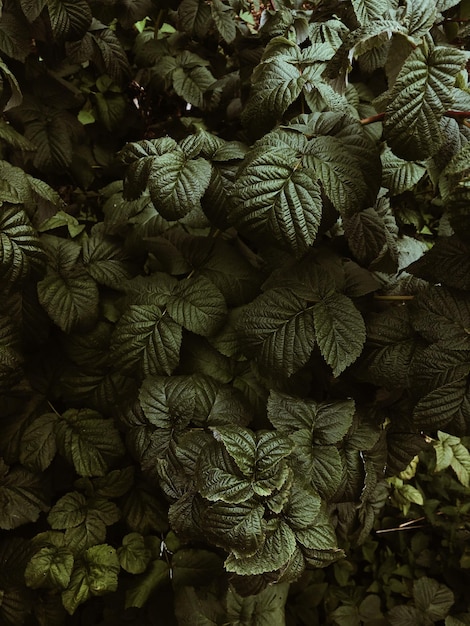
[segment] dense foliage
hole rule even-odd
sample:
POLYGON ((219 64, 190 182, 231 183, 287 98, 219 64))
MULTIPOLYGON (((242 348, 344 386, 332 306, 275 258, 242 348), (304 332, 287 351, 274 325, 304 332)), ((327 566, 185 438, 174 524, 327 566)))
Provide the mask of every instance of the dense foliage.
POLYGON ((5 0, 0 3, 0 291, 0 624, 79 625, 357 625, 470 624, 469 482, 470 374, 470 89, 467 75, 470 3, 451 0, 352 0, 260 3, 239 0, 5 0))

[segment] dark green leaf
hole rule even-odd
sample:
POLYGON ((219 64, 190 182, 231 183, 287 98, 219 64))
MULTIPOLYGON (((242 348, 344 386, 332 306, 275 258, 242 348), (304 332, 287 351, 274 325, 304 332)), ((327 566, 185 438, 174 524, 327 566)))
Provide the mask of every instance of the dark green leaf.
POLYGON ((28 471, 20 466, 10 469, 2 463, 4 472, 0 472, 0 528, 6 530, 10 530, 27 523, 36 521, 41 513, 47 511, 48 507, 44 490, 40 477, 28 471))
POLYGON ((118 548, 117 552, 120 564, 123 569, 132 574, 140 574, 144 572, 151 558, 151 553, 145 544, 144 537, 138 533, 131 533, 124 536, 122 542, 122 547, 118 548))
POLYGON ((90 8, 86 0, 46 0, 52 28, 55 37, 59 39, 76 40, 83 36, 90 25, 92 20, 92 16, 90 8))
POLYGON ((22 436, 20 447, 20 461, 25 467, 34 471, 42 472, 50 465, 56 453, 57 448, 55 434, 55 426, 57 422, 57 416, 53 413, 47 413, 37 418, 27 427, 22 436))

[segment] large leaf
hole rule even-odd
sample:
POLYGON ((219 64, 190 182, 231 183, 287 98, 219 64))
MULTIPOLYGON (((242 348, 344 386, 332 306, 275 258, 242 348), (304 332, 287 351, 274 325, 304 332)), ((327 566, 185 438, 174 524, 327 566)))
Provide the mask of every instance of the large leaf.
POLYGON ((272 572, 279 569, 286 564, 296 549, 296 538, 294 533, 286 523, 281 519, 273 519, 266 523, 266 536, 263 544, 259 550, 250 556, 237 557, 231 553, 225 562, 225 567, 227 571, 236 573, 242 575, 252 575, 261 574, 265 572, 272 572))
POLYGON ((449 610, 454 603, 454 594, 446 585, 438 583, 436 580, 423 576, 413 582, 413 595, 417 609, 428 617, 434 622, 444 619, 447 615, 449 610))
POLYGON ((209 280, 203 276, 197 276, 189 280, 184 280, 180 282, 167 302, 167 312, 175 321, 192 332, 205 336, 213 334, 220 326, 226 315, 226 307, 224 299, 218 288, 209 280))
POLYGON ((465 55, 455 48, 436 46, 426 40, 411 53, 404 63, 389 95, 389 103, 386 109, 384 133, 389 145, 397 156, 410 160, 423 159, 433 155, 439 148, 443 140, 440 124, 441 117, 452 104, 451 90, 457 74, 465 63, 465 55))
POLYGON ((263 505, 252 503, 226 504, 222 502, 217 502, 209 506, 204 512, 202 521, 209 540, 216 545, 223 547, 236 555, 246 555, 255 553, 263 543, 263 519, 264 509, 263 505))
POLYGON ((459 427, 460 432, 464 432, 470 422, 470 399, 467 387, 467 382, 466 377, 450 381, 450 382, 443 385, 432 390, 419 401, 415 407, 413 415, 416 424, 421 428, 436 429, 441 429, 451 422, 455 422, 455 425, 459 427))
POLYGON ((4 530, 11 530, 23 524, 36 521, 41 513, 48 510, 45 492, 39 476, 28 471, 20 466, 9 469, 0 458, 0 528, 4 530))
POLYGON ((238 595, 231 587, 227 594, 227 619, 232 623, 241 626, 249 626, 253 624, 257 626, 283 626, 285 623, 285 605, 287 598, 289 587, 289 583, 281 583, 270 586, 257 594, 245 597, 238 595))
POLYGON ((385 12, 389 9, 390 3, 386 0, 352 0, 352 5, 358 21, 362 24, 367 24, 371 21, 382 17, 385 12))
POLYGON ((0 220, 0 279, 8 286, 27 277, 34 268, 40 267, 44 259, 44 255, 41 244, 24 211, 21 206, 4 204, 1 209, 0 220))
POLYGON ((140 574, 144 572, 151 558, 151 553, 145 544, 144 537, 138 533, 131 533, 124 536, 122 542, 122 546, 117 551, 121 567, 128 572, 132 574, 140 574))
POLYGON ((171 374, 179 362, 179 354, 182 337, 182 331, 181 326, 172 320, 160 307, 153 305, 131 305, 120 319, 117 325, 112 344, 113 355, 118 365, 125 371, 132 372, 135 367, 145 374, 149 375, 158 374, 171 374))
POLYGON ((436 456, 436 464, 435 471, 438 472, 451 466, 460 482, 467 488, 470 484, 470 454, 466 447, 461 442, 460 438, 438 431, 438 440, 434 445, 436 456))
POLYGON ((116 591, 118 583, 119 561, 115 549, 106 544, 89 547, 84 554, 82 559, 76 563, 71 578, 69 586, 62 594, 63 603, 68 613, 73 614, 79 605, 86 601, 90 596, 94 595, 98 596, 111 592, 116 591))
POLYGON ((413 188, 421 179, 424 175, 426 170, 424 166, 420 162, 407 161, 399 158, 387 147, 382 152, 381 157, 383 172, 382 184, 389 189, 391 195, 397 195, 413 188))
POLYGON ((97 412, 86 409, 81 410, 69 409, 59 418, 56 428, 58 450, 69 462, 73 464, 77 473, 83 476, 102 476, 106 474, 111 463, 122 455, 123 449, 121 438, 112 421, 104 418, 97 412))
POLYGON ((55 432, 55 426, 57 422, 57 415, 53 413, 47 413, 37 418, 26 428, 21 439, 20 448, 20 461, 25 467, 34 471, 42 472, 50 465, 57 451, 55 432))
POLYGON ((178 6, 178 16, 180 25, 182 30, 190 34, 194 34, 199 37, 204 37, 209 29, 211 20, 211 8, 202 0, 183 0, 178 6))
POLYGON ((213 0, 211 4, 211 15, 220 34, 227 43, 231 43, 235 39, 237 30, 236 29, 236 17, 232 8, 226 5, 220 0, 213 0))
POLYGON ((306 364, 315 344, 314 322, 312 308, 307 306, 306 301, 289 291, 282 289, 271 289, 257 298, 249 305, 245 309, 238 324, 239 329, 243 336, 247 352, 254 355, 264 367, 289 376, 306 364))
POLYGON ((64 588, 68 587, 74 563, 74 557, 68 546, 66 545, 64 535, 58 532, 50 532, 37 535, 34 539, 34 542, 39 548, 34 554, 28 563, 25 572, 25 581, 28 586, 34 588, 64 588))
POLYGON ((87 0, 46 0, 52 28, 55 38, 60 39, 74 40, 78 39, 84 35, 92 21, 92 14, 87 0))
POLYGON ((234 208, 231 215, 232 220, 240 229, 256 233, 265 230, 277 241, 298 256, 302 255, 315 240, 322 214, 322 205, 319 185, 316 181, 315 171, 307 168, 303 169, 301 160, 295 151, 285 146, 262 146, 251 153, 247 163, 238 174, 233 191, 234 208))
POLYGON ((326 361, 331 367, 335 376, 339 374, 358 358, 362 351, 366 336, 363 318, 350 299, 342 294, 337 293, 331 295, 314 305, 313 309, 314 315, 314 322, 317 341, 321 352, 326 361))

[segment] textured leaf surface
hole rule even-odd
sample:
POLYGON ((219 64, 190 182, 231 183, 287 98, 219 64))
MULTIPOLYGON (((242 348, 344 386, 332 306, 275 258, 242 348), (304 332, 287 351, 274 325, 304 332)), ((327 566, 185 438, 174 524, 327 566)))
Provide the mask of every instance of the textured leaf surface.
POLYGON ((386 110, 384 133, 391 148, 397 156, 410 160, 427 158, 438 150, 442 142, 441 128, 439 123, 444 111, 452 105, 451 91, 455 78, 465 61, 460 51, 449 47, 434 47, 424 42, 410 54, 403 66, 390 93, 390 100, 386 110))
POLYGON ((65 545, 64 536, 60 533, 49 533, 47 544, 38 550, 29 561, 25 571, 25 579, 27 586, 34 588, 60 588, 65 589, 69 584, 72 571, 74 564, 74 557, 69 548, 65 545))
POLYGON ((91 10, 88 4, 85 0, 46 0, 54 36, 58 39, 68 39, 72 40, 77 39, 84 35, 92 20, 91 10))
POLYGON ((238 326, 246 344, 247 352, 255 354, 260 362, 264 367, 291 375, 303 366, 308 360, 315 344, 315 333, 312 309, 307 307, 306 301, 284 290, 278 289, 272 289, 259 296, 244 310, 238 326))
POLYGON ((350 299, 342 294, 337 293, 329 296, 314 306, 314 321, 317 340, 320 350, 327 363, 332 367, 334 375, 338 376, 341 372, 358 358, 362 351, 365 340, 365 325, 361 315, 350 299))
POLYGON ((179 354, 182 337, 182 330, 180 325, 175 322, 157 306, 147 305, 132 305, 121 318, 117 325, 112 345, 114 357, 121 368, 125 371, 132 371, 136 366, 146 375, 162 374, 171 374, 179 362, 179 354))
POLYGON ((118 432, 110 419, 105 419, 97 412, 85 409, 81 410, 70 409, 63 414, 56 425, 57 443, 59 451, 69 462, 73 464, 77 473, 83 476, 102 476, 106 474, 109 468, 109 464, 123 454, 123 445, 118 432))
MULTIPOLYGON (((3 473, 0 479, 0 528, 4 530, 11 530, 23 524, 36 521, 41 513, 48 510, 45 493, 39 476, 34 474, 19 466, 3 473)), ((6 468, 1 461, 2 469, 6 468)))
POLYGON ((20 461, 25 467, 34 471, 42 472, 50 465, 57 451, 55 432, 55 427, 57 420, 57 416, 53 413, 47 413, 37 418, 28 426, 23 435, 21 441, 20 461))
POLYGON ((224 298, 218 288, 209 280, 202 276, 197 276, 189 280, 180 282, 167 302, 167 312, 176 322, 194 333, 206 336, 213 334, 220 326, 226 315, 226 306, 224 298))
POLYGON ((118 548, 117 552, 120 564, 123 569, 132 574, 140 574, 145 571, 151 557, 151 553, 145 544, 144 537, 138 533, 130 533, 123 538, 122 547, 118 548))
POLYGON ((264 228, 280 243, 298 255, 302 254, 315 240, 322 213, 322 206, 319 186, 315 179, 315 172, 308 169, 302 169, 301 161, 295 151, 285 146, 256 148, 248 163, 239 173, 233 189, 234 207, 232 218, 237 226, 250 232, 256 232, 264 228))

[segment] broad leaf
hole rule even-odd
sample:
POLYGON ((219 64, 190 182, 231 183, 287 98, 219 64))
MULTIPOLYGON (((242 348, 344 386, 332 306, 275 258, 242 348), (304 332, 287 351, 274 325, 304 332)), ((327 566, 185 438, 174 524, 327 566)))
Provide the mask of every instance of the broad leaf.
POLYGON ((413 595, 417 609, 428 617, 434 622, 445 618, 449 610, 454 603, 454 594, 446 585, 438 583, 436 580, 423 576, 413 582, 413 595))
POLYGON ((254 354, 263 367, 279 372, 285 373, 289 376, 294 373, 307 363, 315 343, 314 321, 312 308, 307 306, 306 301, 283 289, 271 289, 257 298, 245 308, 238 324, 238 328, 242 334, 247 353, 254 354))
POLYGON ((180 281, 167 303, 167 312, 176 322, 192 332, 205 336, 212 335, 220 326, 226 317, 226 305, 222 295, 215 285, 203 276, 195 276, 194 278, 180 281))
POLYGON ((46 495, 39 476, 28 471, 20 466, 10 469, 0 460, 0 528, 4 530, 10 530, 27 523, 36 521, 41 513, 48 510, 46 495))
POLYGON ((417 162, 403 160, 396 156, 389 148, 385 148, 381 155, 383 173, 382 184, 389 189, 391 195, 397 195, 411 189, 421 180, 425 173, 426 169, 421 163, 417 162))
POLYGON ((434 443, 434 447, 436 455, 436 464, 435 471, 439 472, 450 466, 455 472, 459 480, 464 486, 468 487, 470 483, 470 454, 466 447, 461 442, 460 438, 448 434, 438 430, 438 441, 434 443))
POLYGON ((422 428, 441 429, 452 421, 459 426, 459 430, 463 430, 470 422, 470 400, 467 388, 467 382, 466 377, 453 380, 431 391, 420 400, 415 407, 413 415, 416 425, 422 428))
POLYGON ((98 596, 111 592, 116 591, 118 583, 119 561, 115 549, 106 544, 89 547, 84 554, 82 559, 76 563, 71 578, 69 586, 62 594, 63 603, 68 613, 72 615, 80 604, 86 601, 90 596, 94 595, 98 596))
POLYGON ((136 578, 132 585, 126 592, 125 608, 135 607, 140 608, 144 607, 152 593, 161 586, 169 583, 171 572, 169 565, 164 561, 159 559, 151 562, 145 573, 136 578))
POLYGON ((389 103, 386 109, 384 133, 389 145, 397 156, 410 160, 423 159, 433 155, 439 148, 443 141, 440 123, 441 115, 452 105, 451 90, 457 74, 465 62, 465 58, 461 51, 450 47, 435 46, 426 40, 411 53, 404 63, 389 95, 389 103))
POLYGON ((255 234, 263 230, 263 235, 266 231, 278 242, 298 256, 302 255, 315 240, 322 214, 322 205, 320 192, 314 169, 303 169, 302 163, 295 151, 285 146, 264 147, 255 150, 249 157, 247 165, 243 166, 237 177, 233 190, 234 206, 231 218, 239 228, 255 234))
POLYGON ((52 28, 55 38, 59 39, 76 40, 83 36, 91 23, 92 19, 91 11, 87 0, 46 0, 52 28))
POLYGON ((235 14, 230 6, 225 5, 221 0, 213 0, 211 4, 211 15, 220 34, 227 43, 231 43, 236 37, 236 27, 235 14))
POLYGON ((57 415, 53 413, 47 413, 37 418, 26 428, 21 439, 20 454, 20 461, 25 467, 34 471, 42 472, 50 465, 57 451, 55 432, 55 426, 57 422, 57 415))
POLYGON ((77 473, 83 476, 104 476, 109 469, 109 465, 123 455, 123 445, 119 434, 111 420, 103 418, 99 413, 86 409, 81 410, 69 409, 59 419, 56 426, 57 444, 60 453, 74 466, 77 473))
POLYGON ((211 8, 202 0, 183 0, 178 7, 178 16, 181 28, 186 32, 190 34, 194 34, 199 37, 204 37, 209 29, 211 20, 211 8))
POLYGON ((255 553, 263 543, 264 536, 263 519, 264 509, 262 505, 252 503, 226 504, 221 501, 208 506, 203 515, 202 521, 209 541, 230 551, 235 555, 247 555, 255 553))
POLYGON ((362 351, 365 340, 365 325, 361 315, 350 299, 342 294, 337 293, 331 295, 314 305, 313 309, 316 338, 321 352, 326 361, 331 367, 335 376, 339 374, 358 358, 362 351))
POLYGON ((50 532, 37 535, 33 542, 39 546, 39 550, 36 551, 28 563, 25 572, 25 581, 28 587, 36 588, 44 587, 53 589, 58 587, 64 589, 68 587, 74 564, 74 556, 66 544, 63 533, 50 532))
POLYGON ((181 326, 172 320, 160 307, 153 305, 131 305, 123 315, 117 324, 112 344, 113 355, 118 365, 125 371, 132 372, 136 366, 143 373, 148 375, 161 374, 171 374, 178 364, 182 333, 181 326))
POLYGON ((132 574, 140 574, 144 572, 151 558, 151 553, 145 544, 144 537, 138 533, 131 533, 123 537, 122 543, 122 547, 118 548, 117 552, 121 567, 126 571, 132 574))
POLYGON ((227 619, 232 623, 241 626, 248 626, 251 624, 256 624, 256 626, 282 626, 285 622, 285 605, 287 598, 289 587, 289 583, 279 583, 265 589, 258 594, 245 597, 238 595, 233 588, 229 588, 227 595, 227 619))

